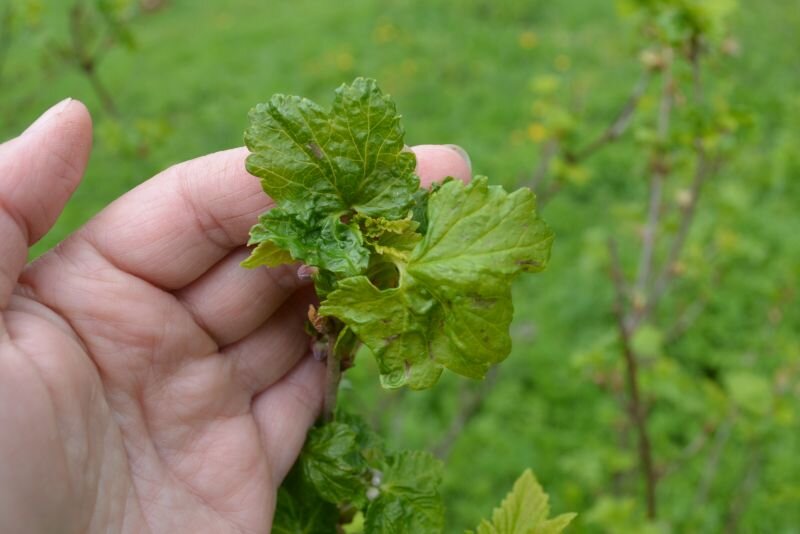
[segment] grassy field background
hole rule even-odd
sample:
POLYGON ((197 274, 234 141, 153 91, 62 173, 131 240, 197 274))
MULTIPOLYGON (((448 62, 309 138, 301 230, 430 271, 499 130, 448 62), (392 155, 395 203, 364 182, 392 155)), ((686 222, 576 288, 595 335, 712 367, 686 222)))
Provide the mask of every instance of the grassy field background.
MULTIPOLYGON (((532 467, 550 494, 555 512, 578 511, 575 532, 800 532, 800 306, 798 302, 800 250, 800 1, 767 0, 743 4, 731 22, 740 53, 709 65, 706 83, 749 117, 749 126, 718 177, 708 185, 686 253, 689 273, 677 283, 663 314, 675 316, 684 304, 701 298, 706 304, 685 335, 674 341, 654 326, 649 339, 652 355, 643 369, 643 386, 650 403, 649 423, 660 473, 658 522, 645 522, 633 438, 613 383, 622 375, 611 314, 612 296, 602 244, 609 233, 635 245, 647 188, 639 147, 629 138, 592 160, 587 176, 564 188, 542 210, 557 236, 549 271, 519 283, 515 296, 514 351, 488 387, 447 376, 440 387, 428 392, 380 392, 370 358, 362 358, 345 385, 344 401, 379 425, 391 446, 434 448, 447 458, 444 496, 449 509, 447 533, 472 526, 498 502, 524 467, 532 467), (479 399, 470 415, 459 407, 479 399)), ((0 139, 15 135, 48 106, 69 95, 87 102, 95 119, 95 145, 86 178, 53 231, 33 250, 36 255, 55 244, 113 199, 172 163, 241 144, 249 108, 277 92, 302 94, 325 104, 336 86, 360 75, 373 77, 395 98, 404 118, 408 143, 456 143, 469 150, 474 171, 508 187, 527 184, 539 161, 532 109, 542 83, 558 79, 554 97, 579 100, 582 135, 589 139, 605 127, 639 76, 637 34, 612 1, 520 2, 413 0, 326 2, 321 0, 196 2, 176 0, 134 22, 136 49, 111 48, 98 73, 112 91, 121 119, 106 114, 84 76, 45 53, 49 43, 67 36, 67 2, 41 2, 31 15, 32 26, 14 34, 0 77, 0 139)), ((651 94, 642 101, 645 111, 657 105, 651 94)))

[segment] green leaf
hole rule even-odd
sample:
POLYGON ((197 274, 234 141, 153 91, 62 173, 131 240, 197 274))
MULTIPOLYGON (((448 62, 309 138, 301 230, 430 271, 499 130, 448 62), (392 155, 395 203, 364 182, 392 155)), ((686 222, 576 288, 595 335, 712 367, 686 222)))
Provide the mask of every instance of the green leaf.
POLYGON ((252 269, 261 266, 273 267, 284 264, 290 263, 294 260, 289 252, 280 248, 275 244, 270 241, 263 241, 252 251, 250 256, 241 263, 243 267, 252 269))
POLYGON ((499 507, 493 511, 492 521, 483 520, 477 529, 477 534, 558 534, 569 524, 576 514, 563 514, 554 518, 548 519, 550 513, 549 498, 535 478, 531 470, 527 469, 515 483, 512 490, 505 498, 499 507))
POLYGON ((274 532, 333 532, 330 527, 337 524, 337 515, 328 513, 333 504, 364 511, 364 533, 441 532, 443 521, 443 506, 438 491, 442 476, 442 463, 429 453, 408 451, 387 456, 381 438, 371 430, 363 419, 338 409, 335 421, 311 430, 297 463, 281 487, 275 523, 285 529, 274 532), (322 514, 327 522, 317 530, 304 530, 318 514, 322 514), (308 514, 308 523, 303 523, 304 514, 308 514), (319 513, 310 506, 320 507, 319 513))
MULTIPOLYGON (((337 89, 332 109, 328 112, 309 100, 295 96, 275 95, 268 103, 259 105, 250 112, 251 125, 245 133, 245 142, 250 151, 246 165, 249 172, 261 178, 262 188, 279 206, 260 216, 259 222, 251 231, 250 245, 268 241, 290 253, 291 258, 345 277, 363 273, 369 263, 369 251, 365 248, 357 225, 343 222, 355 214, 379 218, 398 219, 409 215, 420 182, 414 171, 416 163, 414 153, 404 148, 403 132, 394 103, 379 90, 375 81, 360 78, 337 89)), ((259 257, 246 262, 248 266, 261 265, 259 257)), ((276 262, 279 256, 270 254, 265 260, 276 262)))
POLYGON ((409 266, 417 275, 432 278, 448 277, 463 283, 479 283, 482 287, 497 284, 493 278, 516 275, 520 272, 534 272, 543 270, 549 258, 553 233, 536 213, 535 196, 529 189, 523 188, 509 194, 501 186, 489 186, 487 177, 477 177, 468 186, 456 180, 444 184, 430 196, 428 207, 428 229, 423 243, 417 248, 409 266))
POLYGON ((339 515, 337 506, 321 499, 312 485, 305 480, 297 463, 284 481, 278 491, 276 508, 271 533, 276 534, 335 534, 339 515))
POLYGON ((365 502, 369 474, 368 467, 360 452, 359 438, 355 429, 348 424, 334 422, 312 429, 308 435, 307 440, 300 457, 300 462, 305 476, 322 498, 331 503, 361 503, 365 502))
POLYGON ((353 332, 349 328, 345 327, 340 331, 338 336, 334 345, 334 354, 337 358, 342 359, 354 356, 358 343, 358 339, 353 332))
POLYGON ((397 218, 405 216, 419 187, 419 181, 414 172, 416 161, 413 153, 404 149, 403 132, 395 106, 391 99, 382 93, 374 80, 359 78, 350 85, 343 85, 337 90, 331 111, 326 111, 312 101, 295 96, 275 95, 268 103, 259 105, 250 112, 251 127, 245 132, 245 143, 251 152, 246 164, 249 172, 261 178, 263 188, 280 206, 298 214, 312 208, 318 212, 342 214, 351 210, 365 215, 397 218))
POLYGON ((510 288, 514 277, 521 272, 542 270, 547 264, 553 233, 536 215, 534 195, 527 188, 508 194, 500 186, 488 186, 486 178, 478 178, 466 187, 461 181, 448 181, 429 196, 427 214, 428 232, 410 255, 407 263, 398 262, 400 280, 397 288, 379 289, 364 275, 342 280, 321 307, 320 314, 336 317, 350 327, 375 355, 378 361, 383 385, 390 388, 406 385, 416 389, 431 387, 438 379, 443 367, 468 377, 482 378, 491 364, 502 360, 509 354, 511 342, 508 331, 513 312, 510 288))
POLYGON ((412 219, 419 224, 418 231, 424 235, 427 231, 428 222, 427 217, 427 212, 428 202, 431 192, 436 190, 441 186, 438 184, 432 184, 430 189, 421 189, 415 193, 414 202, 412 209, 412 219))
POLYGON ((355 432, 356 438, 356 444, 362 456, 369 466, 377 466, 384 462, 385 455, 384 450, 384 444, 382 438, 370 428, 364 419, 360 417, 342 410, 337 410, 336 417, 336 421, 341 424, 346 424, 355 432))
POLYGON ((444 335, 436 329, 440 323, 430 324, 435 320, 442 319, 428 312, 435 306, 431 297, 421 296, 416 286, 404 281, 397 289, 379 290, 364 276, 343 279, 319 309, 321 315, 335 316, 347 324, 372 351, 378 360, 382 384, 386 387, 399 387, 405 384, 417 389, 429 387, 436 383, 441 373, 442 365, 433 359, 430 350, 432 346, 432 337, 444 335))
MULTIPOLYGON (((363 243, 363 238, 357 225, 342 223, 337 216, 331 215, 319 218, 308 214, 297 214, 282 208, 274 208, 261 216, 258 223, 251 230, 250 244, 269 242, 278 248, 287 251, 287 255, 280 257, 284 259, 289 258, 345 276, 352 276, 363 272, 369 264, 369 252, 363 243)), ((245 263, 249 266, 259 266, 258 246, 245 263)), ((277 254, 271 254, 265 258, 271 261, 277 259, 277 254)))
POLYGON ((429 453, 417 451, 407 451, 388 457, 383 467, 377 494, 367 508, 365 523, 365 534, 374 534, 437 533, 442 531, 444 522, 444 509, 438 489, 442 477, 443 465, 429 453))
POLYGON ((355 515, 350 523, 341 526, 342 532, 345 534, 364 534, 364 524, 365 518, 363 512, 358 511, 355 515))
POLYGON ((382 94, 373 80, 359 79, 338 89, 330 111, 306 99, 279 95, 253 109, 245 140, 251 153, 247 161, 248 170, 261 178, 263 189, 278 203, 252 228, 250 244, 258 245, 245 266, 272 265, 290 258, 318 268, 314 283, 322 304, 320 313, 339 320, 331 322, 338 329, 342 323, 377 356, 383 386, 425 388, 435 384, 444 367, 468 377, 482 378, 492 364, 503 360, 511 350, 508 329, 513 314, 510 286, 517 273, 543 270, 549 256, 552 233, 536 214, 534 194, 525 188, 510 194, 479 177, 470 186, 449 177, 429 191, 420 191, 413 154, 404 148, 403 131, 393 102, 382 94))
POLYGON ((376 253, 388 261, 394 262, 407 263, 410 255, 423 236, 417 232, 419 223, 409 218, 393 220, 388 220, 382 217, 376 218, 361 216, 357 220, 367 243, 376 253))

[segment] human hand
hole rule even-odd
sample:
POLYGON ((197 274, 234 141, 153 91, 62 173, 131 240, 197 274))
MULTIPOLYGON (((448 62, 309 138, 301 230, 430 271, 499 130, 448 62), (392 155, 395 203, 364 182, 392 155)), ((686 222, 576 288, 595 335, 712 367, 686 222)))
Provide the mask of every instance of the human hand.
MULTIPOLYGON (((91 119, 82 103, 68 100, 52 108, 21 136, 0 146, 0 508, 0 532, 268 532, 278 487, 294 461, 322 404, 324 365, 311 358, 303 321, 314 290, 296 277, 296 267, 241 269, 248 229, 269 204, 256 179, 244 171, 244 148, 220 152, 171 167, 117 200, 53 250, 26 266, 28 248, 49 230, 83 175, 91 145, 91 119)), ((449 175, 468 179, 470 164, 449 146, 417 146, 418 173, 425 184, 449 175)))

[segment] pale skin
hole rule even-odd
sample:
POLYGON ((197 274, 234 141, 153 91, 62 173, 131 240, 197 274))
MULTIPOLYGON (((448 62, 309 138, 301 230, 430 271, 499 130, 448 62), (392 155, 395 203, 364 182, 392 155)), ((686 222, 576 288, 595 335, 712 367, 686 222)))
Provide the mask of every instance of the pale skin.
MULTIPOLYGON (((319 414, 323 396, 324 364, 311 359, 303 322, 314 291, 296 276, 296 266, 247 271, 238 265, 246 256, 247 230, 270 204, 256 180, 244 170, 245 148, 227 150, 176 165, 122 196, 54 249, 28 264, 28 248, 50 230, 84 173, 92 142, 91 120, 85 105, 70 99, 53 107, 22 135, 0 145, 0 532, 269 533, 279 484, 295 460, 308 430, 319 414)), ((470 163, 448 145, 417 146, 418 173, 425 185, 449 175, 468 180, 470 163)))

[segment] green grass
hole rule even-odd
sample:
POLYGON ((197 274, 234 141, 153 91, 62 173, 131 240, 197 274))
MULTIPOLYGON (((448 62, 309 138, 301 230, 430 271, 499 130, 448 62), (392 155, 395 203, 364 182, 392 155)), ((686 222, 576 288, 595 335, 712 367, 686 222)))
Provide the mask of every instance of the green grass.
MULTIPOLYGON (((299 94, 327 103, 334 87, 359 75, 375 77, 395 98, 404 117, 409 143, 458 143, 471 153, 474 170, 510 187, 526 181, 537 163, 537 151, 525 134, 531 119, 532 79, 554 73, 564 78, 563 97, 575 96, 583 107, 581 131, 588 137, 603 128, 638 76, 636 37, 630 23, 617 17, 612 1, 516 2, 417 0, 331 2, 299 0, 289 3, 234 0, 221 4, 183 0, 136 22, 137 49, 111 51, 100 71, 123 113, 119 124, 106 117, 85 79, 67 65, 41 66, 42 31, 57 37, 66 31, 62 2, 47 2, 40 31, 16 38, 0 83, 0 136, 6 139, 22 129, 49 105, 69 95, 87 102, 96 120, 95 146, 87 176, 53 231, 34 249, 37 254, 52 246, 116 197, 173 163, 240 144, 248 109, 276 92, 299 94)), ((799 399, 800 313, 797 300, 800 265, 800 140, 799 1, 773 0, 743 5, 732 25, 743 47, 741 56, 712 64, 707 84, 753 117, 754 122, 719 178, 709 184, 687 254, 692 273, 679 283, 664 313, 669 317, 685 301, 709 293, 707 309, 686 336, 668 347, 643 378, 653 402, 650 424, 660 468, 670 471, 673 460, 736 395, 724 382, 728 373, 746 371, 776 386, 767 416, 737 413, 716 465, 709 461, 711 446, 680 464, 659 486, 663 532, 718 532, 748 475, 748 454, 756 449, 761 456, 755 486, 739 521, 741 532, 795 532, 800 521, 799 399), (704 253, 710 245, 721 248, 712 265, 721 279, 711 287, 704 253), (717 471, 704 502, 697 503, 697 486, 711 468, 717 471)), ((591 162, 592 178, 588 184, 565 189, 543 212, 558 235, 549 272, 520 283, 516 290, 515 349, 475 417, 466 424, 449 458, 444 491, 449 510, 448 532, 473 525, 495 505, 524 467, 532 467, 552 496, 555 512, 578 511, 575 531, 641 532, 641 503, 633 436, 617 398, 597 385, 598 373, 619 373, 603 236, 617 234, 629 255, 647 187, 636 143, 626 141, 591 162)), ((361 357, 343 401, 369 413, 394 446, 432 447, 441 440, 463 396, 480 386, 447 376, 434 391, 381 393, 374 383, 374 364, 361 357)))

